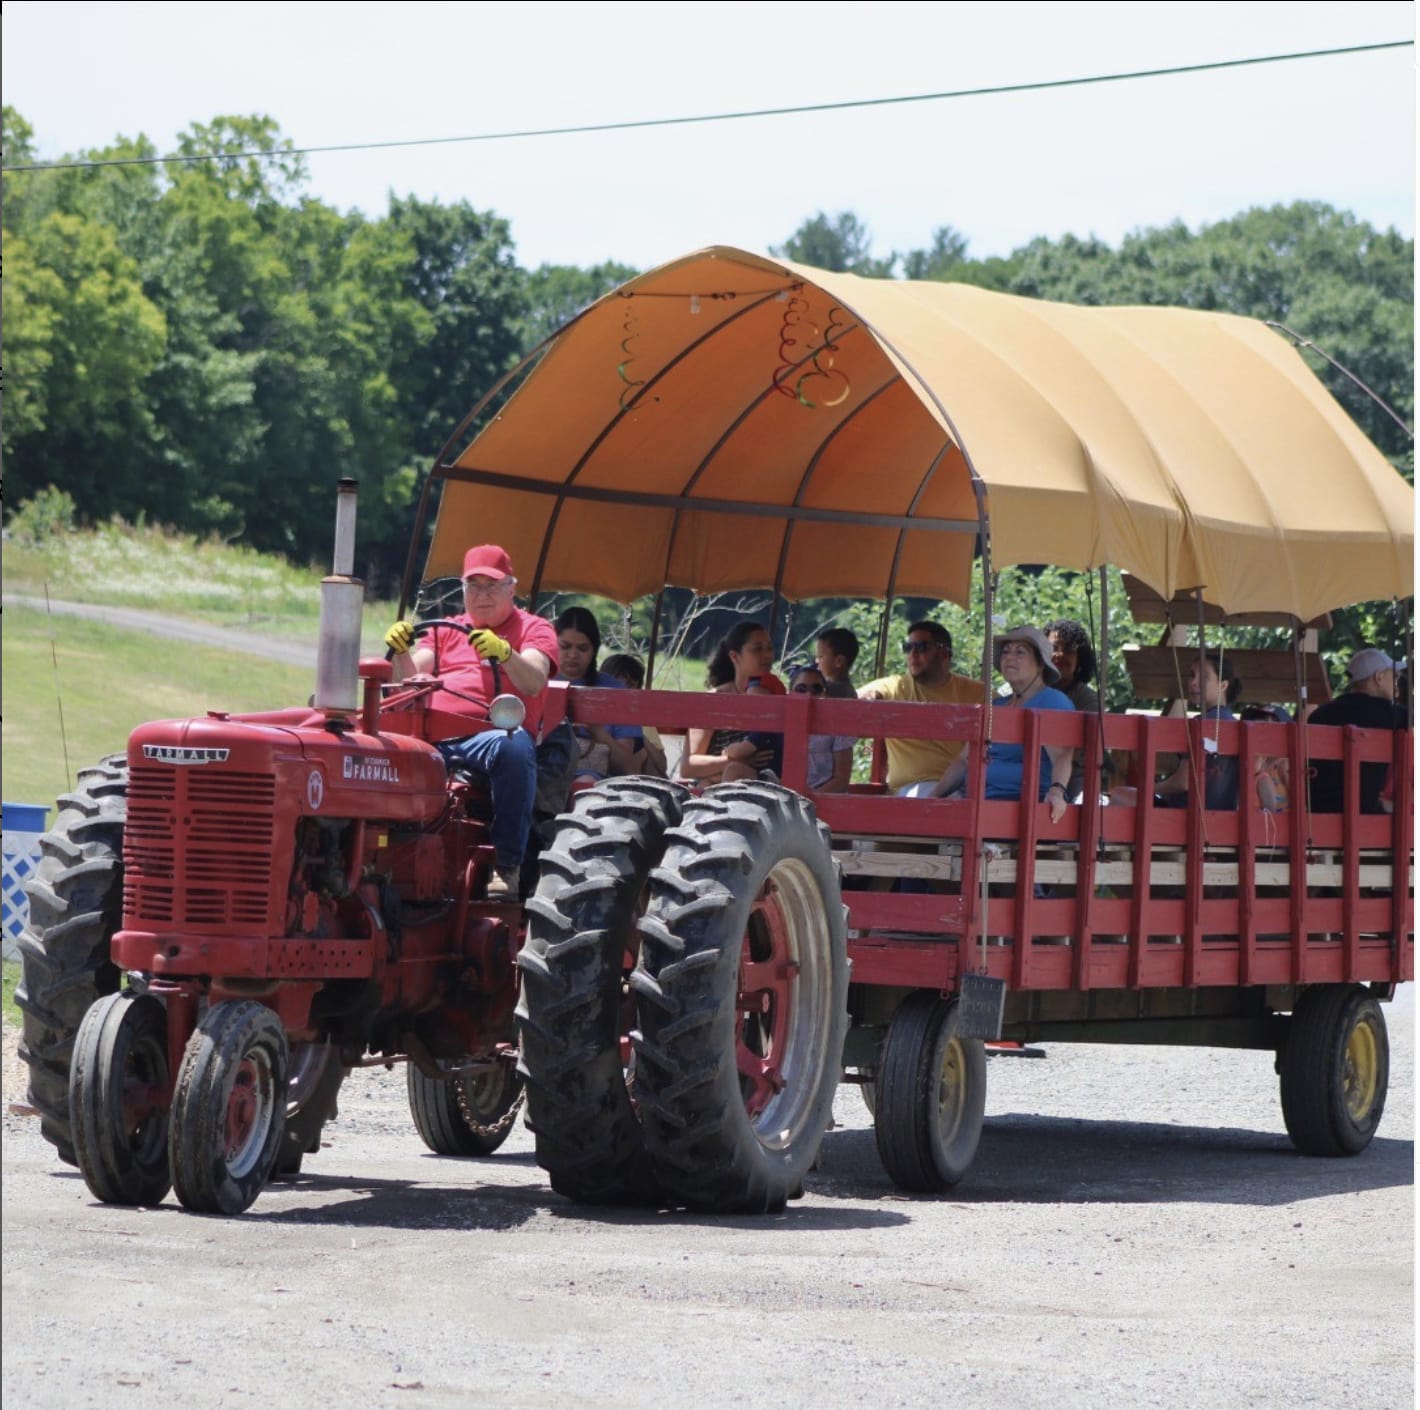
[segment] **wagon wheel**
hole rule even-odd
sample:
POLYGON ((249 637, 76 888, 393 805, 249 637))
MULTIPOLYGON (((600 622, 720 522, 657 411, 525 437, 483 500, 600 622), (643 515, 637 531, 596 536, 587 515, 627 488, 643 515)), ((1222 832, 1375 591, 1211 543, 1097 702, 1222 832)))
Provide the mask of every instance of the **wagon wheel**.
POLYGON ((170 1190, 167 1101, 168 1073, 166 1013, 162 1004, 151 996, 124 992, 105 995, 90 1007, 76 1036, 69 1078, 70 1123, 78 1165, 91 1192, 104 1203, 124 1205, 159 1204, 170 1190))
POLYGON ((1279 1066, 1283 1119, 1294 1146, 1304 1154, 1323 1156, 1354 1155, 1365 1149, 1374 1135, 1383 1114, 1388 1087, 1389 1051, 1385 1020, 1377 1000, 1363 987, 1352 985, 1322 985, 1305 989, 1291 1017, 1279 1066))
POLYGON ((875 1074, 875 1136, 880 1158, 892 1181, 904 1190, 932 1194, 949 1189, 964 1177, 976 1153, 984 1119, 986 1060, 982 1042, 958 1035, 958 1000, 943 1000, 935 993, 916 991, 904 1000, 892 1017, 875 1074))
POLYGON ((631 982, 637 997, 637 1096, 656 1175, 666 1193, 689 1206, 720 1211, 773 1211, 797 1194, 820 1148, 841 1069, 847 986, 846 930, 837 869, 826 833, 808 801, 777 785, 723 784, 688 804, 652 877, 650 906, 641 924, 641 958, 631 982))
POLYGON ((252 1205, 274 1169, 284 1132, 287 1087, 288 1047, 284 1028, 273 1010, 251 1001, 217 1003, 205 1013, 187 1045, 176 1082, 169 1134, 170 1160, 175 1191, 184 1207, 198 1212, 238 1214, 252 1205))

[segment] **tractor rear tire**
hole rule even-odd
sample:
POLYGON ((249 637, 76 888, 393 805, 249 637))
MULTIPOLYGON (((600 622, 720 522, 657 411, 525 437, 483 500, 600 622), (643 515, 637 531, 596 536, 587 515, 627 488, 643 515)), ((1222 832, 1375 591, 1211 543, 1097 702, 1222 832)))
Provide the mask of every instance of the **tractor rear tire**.
POLYGON ((91 1193, 103 1203, 130 1206, 160 1204, 171 1188, 168 1152, 168 1062, 166 1010, 155 997, 130 992, 108 994, 92 1004, 77 1034, 70 1074, 71 1123, 78 1166, 91 1193))
POLYGON ((490 1155, 500 1147, 512 1130, 513 1120, 504 1121, 519 1100, 523 1082, 514 1068, 505 1064, 495 1073, 443 1080, 427 1077, 412 1061, 406 1065, 408 1101, 418 1135, 429 1149, 439 1155, 469 1157, 490 1155))
POLYGON ((896 1186, 912 1193, 942 1193, 964 1178, 975 1156, 983 1126, 986 1084, 986 1057, 982 1041, 958 1036, 959 1009, 957 999, 943 1000, 934 992, 916 991, 901 1003, 891 1019, 875 1076, 875 1131, 880 1160, 896 1186))
POLYGON ((637 997, 636 1090, 645 1137, 657 1179, 673 1203, 716 1212, 776 1212, 801 1192, 831 1117, 847 1022, 846 921, 828 830, 817 822, 809 801, 775 784, 718 785, 686 805, 681 825, 670 833, 663 861, 652 873, 650 906, 641 923, 641 957, 630 983, 637 997))
POLYGON ((516 1012, 520 1033, 520 1068, 528 1088, 528 1124, 535 1133, 537 1158, 555 1191, 576 1201, 594 1204, 646 1203, 659 1197, 623 1063, 622 1040, 631 1026, 625 980, 640 944, 636 928, 650 872, 660 859, 666 833, 679 822, 688 794, 676 784, 640 777, 606 781, 575 796, 571 810, 556 820, 551 840, 540 857, 538 887, 527 903, 527 935, 518 959, 523 981, 516 1012))
POLYGON ((122 975, 110 959, 110 939, 121 923, 123 880, 122 850, 128 786, 127 756, 118 753, 80 771, 75 791, 58 798, 58 817, 40 841, 41 859, 26 887, 30 917, 19 941, 22 974, 14 996, 23 1018, 18 1054, 29 1066, 28 1103, 40 1113, 42 1134, 68 1164, 77 1164, 69 1107, 69 1075, 75 1040, 88 1009, 98 998, 118 992, 122 975))
POLYGON ((292 1048, 289 1058, 285 1128, 272 1178, 293 1176, 300 1173, 304 1156, 319 1151, 321 1130, 336 1115, 337 1095, 346 1074, 339 1049, 331 1042, 301 1043, 292 1048))
POLYGON ((1284 1123, 1295 1148, 1302 1154, 1331 1157, 1359 1154, 1371 1142, 1383 1114, 1388 1087, 1389 1049, 1385 1020, 1378 1001, 1362 986, 1335 984, 1309 987, 1302 993, 1292 1014, 1280 1060, 1280 1086, 1284 1123))
POLYGON ((184 1207, 195 1212, 237 1215, 252 1206, 274 1170, 284 1131, 289 1054, 286 1033, 279 1017, 270 1009, 254 1001, 223 1001, 209 1008, 189 1040, 177 1076, 169 1126, 169 1156, 175 1192, 184 1207))

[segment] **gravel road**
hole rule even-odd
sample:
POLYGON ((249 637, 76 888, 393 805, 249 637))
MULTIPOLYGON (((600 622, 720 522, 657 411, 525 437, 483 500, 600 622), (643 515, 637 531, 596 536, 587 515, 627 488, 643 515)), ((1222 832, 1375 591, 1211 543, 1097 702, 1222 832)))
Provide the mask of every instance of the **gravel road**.
MULTIPOLYGON (((33 1118, 4 1117, 3 1398, 7 1410, 96 1407, 293 1407, 632 1406, 940 1406, 1056 1410, 1120 1407, 1398 1407, 1413 1404, 1413 988, 1387 1009, 1392 1041, 1391 1094, 1380 1135, 1360 1158, 1332 1162, 1295 1156, 1283 1134, 1270 1055, 1209 1050, 1050 1046, 1046 1060, 992 1059, 986 1135, 972 1176, 947 1200, 905 1198, 885 1180, 857 1091, 842 1087, 821 1170, 781 1216, 752 1219, 581 1209, 550 1193, 521 1125, 500 1153, 481 1162, 438 1158, 423 1150, 408 1119, 401 1072, 358 1072, 342 1091, 339 1117, 297 1181, 270 1188, 243 1218, 101 1207, 41 1140, 33 1118)), ((6 1030, 6 1103, 24 1092, 6 1030)))

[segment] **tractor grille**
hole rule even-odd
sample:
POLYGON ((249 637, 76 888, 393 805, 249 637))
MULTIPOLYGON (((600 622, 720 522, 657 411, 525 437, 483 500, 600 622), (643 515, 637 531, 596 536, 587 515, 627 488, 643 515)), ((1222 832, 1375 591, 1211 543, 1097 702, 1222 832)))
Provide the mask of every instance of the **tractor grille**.
POLYGON ((219 771, 210 767, 139 766, 131 769, 125 835, 124 926, 131 929, 266 929, 271 908, 275 784, 273 775, 219 771))

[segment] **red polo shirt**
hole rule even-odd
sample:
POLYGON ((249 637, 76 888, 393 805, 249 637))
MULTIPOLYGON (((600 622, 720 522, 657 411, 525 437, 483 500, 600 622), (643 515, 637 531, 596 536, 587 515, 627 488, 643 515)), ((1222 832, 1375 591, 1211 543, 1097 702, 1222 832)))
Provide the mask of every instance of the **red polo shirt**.
MULTIPOLYGON (((433 708, 470 716, 470 734, 488 725, 474 703, 486 706, 499 693, 518 695, 528 711, 523 725, 535 738, 540 729, 545 691, 530 697, 515 688, 506 669, 499 666, 495 685, 494 664, 480 657, 465 635, 474 625, 465 613, 449 620, 462 624, 461 629, 434 628, 420 643, 431 646, 435 654, 433 673, 451 689, 436 691, 429 702, 433 708)), ((531 647, 545 654, 555 672, 558 661, 558 642, 551 622, 518 608, 491 630, 508 642, 515 654, 531 647)))

